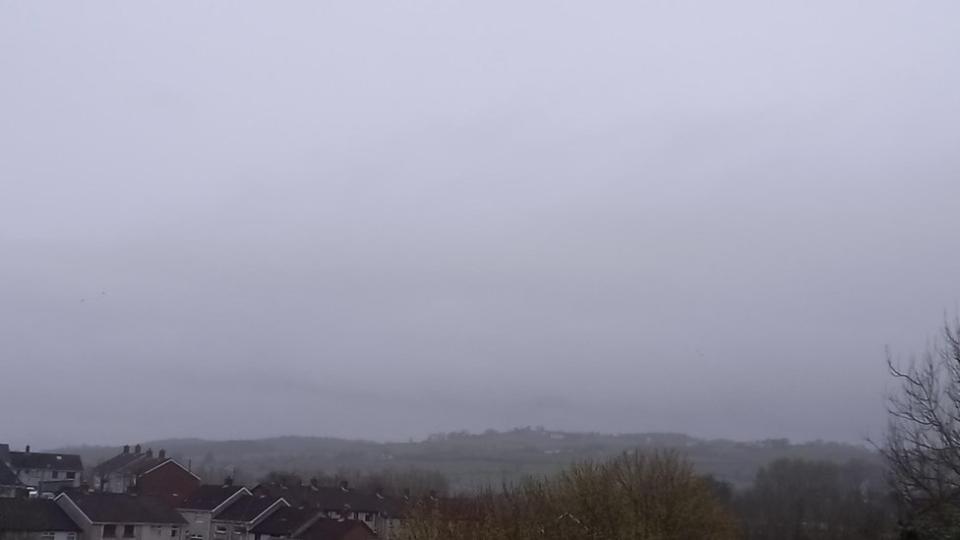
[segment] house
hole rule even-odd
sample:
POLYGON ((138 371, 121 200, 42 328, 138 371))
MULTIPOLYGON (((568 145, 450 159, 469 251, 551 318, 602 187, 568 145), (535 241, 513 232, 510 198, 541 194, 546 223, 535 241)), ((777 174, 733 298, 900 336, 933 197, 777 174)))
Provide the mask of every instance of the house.
POLYGON ((325 513, 317 508, 309 506, 286 506, 278 509, 250 530, 253 535, 253 540, 268 540, 292 538, 302 528, 311 524, 315 521, 325 517, 325 513))
POLYGON ((56 502, 46 499, 7 498, 0 500, 0 540, 76 540, 82 529, 64 512, 56 502))
POLYGON ((12 451, 6 450, 7 467, 15 473, 20 483, 29 488, 33 488, 42 493, 53 494, 63 489, 76 488, 80 486, 83 472, 83 466, 80 456, 73 454, 31 452, 28 444, 23 452, 12 451))
POLYGON ((119 494, 75 491, 62 493, 53 500, 83 529, 83 540, 182 540, 186 522, 178 512, 160 500, 152 497, 129 494, 119 494))
POLYGON ((128 445, 123 447, 119 454, 94 467, 93 484, 96 490, 111 493, 134 493, 160 498, 175 508, 187 496, 201 485, 201 479, 174 459, 168 457, 162 448, 155 457, 151 448, 142 453, 140 445, 135 446, 133 452, 128 445))
POLYGON ((21 497, 27 494, 27 487, 22 484, 16 474, 4 463, 0 461, 0 498, 6 498, 21 497))
POLYGON ((0 498, 6 498, 26 495, 26 487, 19 479, 15 472, 10 468, 9 449, 8 444, 0 444, 0 498))
MULTIPOLYGON (((134 485, 135 477, 129 469, 139 462, 148 459, 147 452, 141 452, 141 446, 137 445, 132 453, 129 445, 125 445, 119 454, 97 465, 93 470, 93 486, 95 490, 110 493, 124 493, 134 485)), ((152 449, 148 458, 152 459, 152 449)))
POLYGON ((251 530, 254 536, 253 540, 299 539, 306 540, 367 540, 378 538, 369 527, 362 522, 347 520, 334 520, 326 517, 324 512, 315 508, 305 506, 295 507, 290 506, 279 509, 251 530))
POLYGON ((342 482, 337 486, 320 486, 315 479, 308 485, 289 486, 281 484, 260 484, 252 489, 253 494, 281 496, 293 506, 304 506, 322 510, 325 517, 335 520, 344 519, 362 522, 380 538, 390 540, 401 523, 405 512, 405 503, 401 500, 386 496, 378 491, 355 490, 350 488, 347 482, 342 482))
POLYGON ((295 540, 375 540, 379 537, 364 523, 353 520, 336 520, 325 518, 317 521, 295 536, 295 540))
POLYGON ((253 540, 250 530, 281 508, 291 506, 281 497, 275 497, 264 495, 253 495, 243 494, 222 510, 213 516, 212 520, 213 530, 213 540, 253 540))
POLYGON ((214 538, 214 518, 241 497, 253 495, 246 487, 236 486, 229 480, 222 485, 202 485, 197 488, 176 507, 187 523, 185 540, 210 540, 214 538))

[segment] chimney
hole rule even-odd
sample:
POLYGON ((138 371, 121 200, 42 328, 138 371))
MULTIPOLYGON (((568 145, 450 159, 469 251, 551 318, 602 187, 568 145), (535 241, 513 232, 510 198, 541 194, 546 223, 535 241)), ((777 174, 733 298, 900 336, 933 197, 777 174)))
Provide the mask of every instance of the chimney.
POLYGON ((134 447, 134 453, 136 454, 140 454, 141 452, 141 446, 142 445, 138 444, 134 447))
POLYGON ((124 444, 122 453, 125 454, 129 454, 130 450, 130 446, 129 445, 125 445, 124 444))
POLYGON ((147 450, 146 454, 148 458, 152 458, 153 456, 153 452, 152 448, 151 448, 147 450))
POLYGON ((163 460, 164 459, 166 458, 166 453, 164 449, 160 449, 158 455, 159 459, 163 460))
POLYGON ((30 450, 30 445, 26 445, 25 448, 25 453, 29 454, 31 449, 30 450))
POLYGON ((341 491, 345 492, 349 491, 348 481, 342 479, 339 483, 339 487, 341 491))
POLYGON ((224 487, 229 487, 233 486, 233 479, 231 476, 227 476, 224 480, 224 487))

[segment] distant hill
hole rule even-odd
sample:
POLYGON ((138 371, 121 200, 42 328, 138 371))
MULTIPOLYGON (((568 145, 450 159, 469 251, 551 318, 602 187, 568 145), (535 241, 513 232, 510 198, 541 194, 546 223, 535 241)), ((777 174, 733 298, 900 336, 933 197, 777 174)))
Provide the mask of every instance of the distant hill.
MULTIPOLYGON (((414 469, 438 471, 447 476, 454 489, 462 490, 516 480, 526 475, 550 474, 575 461, 600 459, 631 449, 676 449, 689 458, 698 471, 742 487, 751 483, 758 468, 776 459, 785 457, 840 462, 859 460, 879 464, 879 455, 863 446, 820 441, 795 444, 783 439, 748 442, 699 439, 680 434, 663 433, 619 434, 576 433, 524 428, 505 432, 489 431, 479 434, 463 432, 435 435, 423 441, 403 443, 387 443, 320 437, 283 437, 253 440, 213 441, 198 439, 171 439, 142 442, 144 448, 163 449, 209 481, 215 482, 232 473, 241 482, 252 483, 272 471, 295 472, 307 478, 321 471, 331 473, 342 470, 369 472, 414 469)), ((89 468, 118 452, 117 447, 81 446, 57 450, 80 454, 89 468)))

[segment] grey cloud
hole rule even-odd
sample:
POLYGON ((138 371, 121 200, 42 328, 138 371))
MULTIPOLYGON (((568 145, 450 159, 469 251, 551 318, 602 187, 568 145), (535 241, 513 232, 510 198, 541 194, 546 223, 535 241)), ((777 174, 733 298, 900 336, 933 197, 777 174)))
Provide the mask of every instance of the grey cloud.
POLYGON ((0 420, 0 440, 45 445, 183 436, 244 437, 290 433, 400 439, 445 430, 534 425, 605 431, 672 430, 707 436, 857 439, 882 427, 883 346, 905 354, 920 347, 957 302, 960 256, 956 252, 960 94, 958 7, 952 2, 904 3, 628 2, 344 3, 7 3, 0 11, 0 296, 0 357, 4 382, 0 408, 23 412, 0 420))

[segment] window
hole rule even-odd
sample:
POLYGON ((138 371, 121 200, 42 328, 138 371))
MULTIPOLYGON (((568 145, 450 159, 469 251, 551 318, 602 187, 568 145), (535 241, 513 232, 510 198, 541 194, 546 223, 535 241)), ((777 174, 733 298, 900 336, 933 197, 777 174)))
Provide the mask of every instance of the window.
POLYGON ((52 470, 52 479, 58 479, 59 477, 59 471, 54 470, 53 472, 52 470))
POLYGON ((171 527, 170 532, 170 537, 171 537, 175 538, 179 536, 179 528, 177 527, 171 527))
POLYGON ((135 536, 135 526, 133 525, 124 525, 123 536, 125 538, 134 538, 135 536))
POLYGON ((69 532, 66 537, 67 539, 68 540, 77 540, 77 534, 73 532, 69 532))
POLYGON ((227 531, 227 527, 223 525, 217 525, 215 530, 215 534, 218 536, 222 536, 226 535, 227 531))
POLYGON ((66 478, 71 480, 75 479, 76 475, 76 473, 74 472, 67 472, 66 474, 66 478))
POLYGON ((112 524, 103 526, 103 538, 116 538, 116 525, 112 524))

